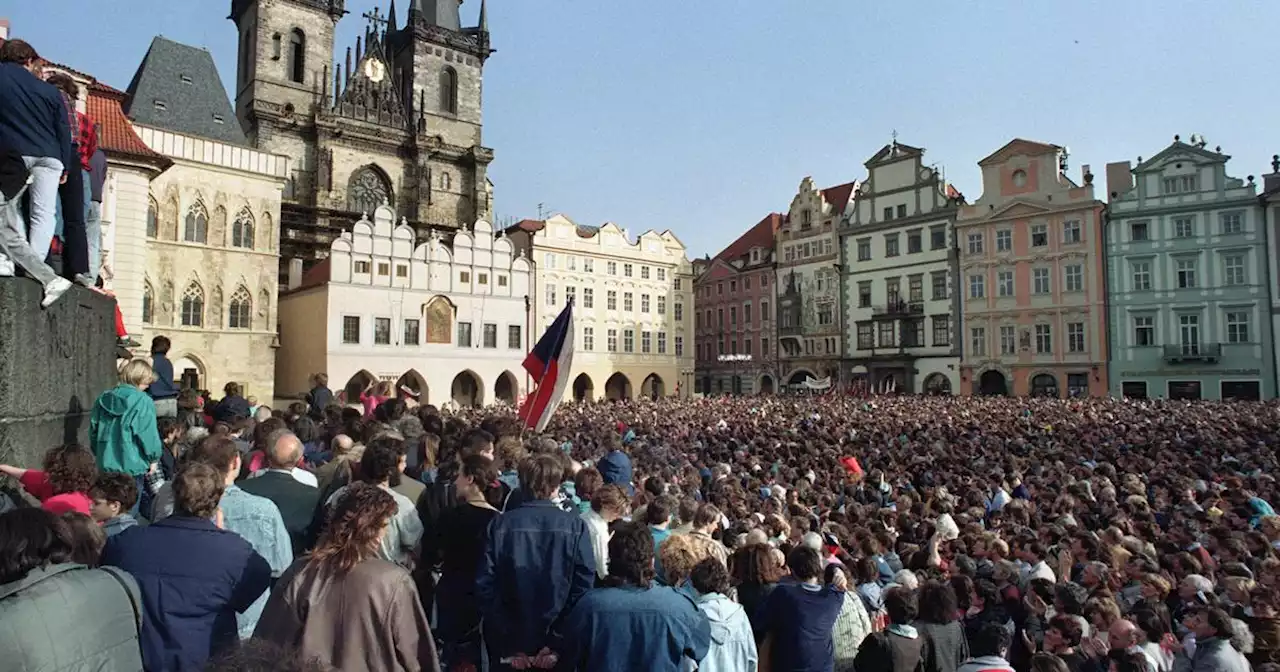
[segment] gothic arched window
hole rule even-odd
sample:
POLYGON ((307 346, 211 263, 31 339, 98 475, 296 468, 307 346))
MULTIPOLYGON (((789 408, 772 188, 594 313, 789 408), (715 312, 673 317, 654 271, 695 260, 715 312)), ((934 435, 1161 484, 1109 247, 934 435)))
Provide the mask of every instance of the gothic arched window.
POLYGON ((388 182, 380 170, 372 166, 366 166, 357 170, 353 175, 349 184, 348 193, 348 210, 352 212, 359 212, 371 215, 377 207, 384 205, 392 206, 392 195, 388 182))
POLYGON ((237 247, 251 249, 254 247, 255 230, 253 216, 249 210, 245 208, 238 214, 236 219, 233 224, 232 239, 232 246, 237 247))
POLYGON ((146 238, 158 238, 158 205, 153 197, 149 197, 148 202, 148 207, 146 227, 146 238))
POLYGON ((295 28, 290 32, 289 53, 289 76, 290 80, 296 83, 305 83, 305 34, 299 29, 295 28))
POLYGON ((142 322, 145 324, 152 324, 154 317, 154 291, 149 282, 144 284, 144 291, 142 301, 142 322))
POLYGON ((203 327, 204 293, 199 284, 193 281, 185 289, 181 302, 181 325, 186 326, 203 327))
POLYGON ((453 114, 457 114, 458 104, 458 77, 456 72, 452 67, 447 67, 440 73, 439 90, 439 107, 442 112, 453 114))
POLYGON ((203 203, 197 201, 186 213, 183 240, 187 242, 207 243, 208 215, 203 203))
POLYGON ((235 329, 250 329, 252 325, 252 297, 245 287, 239 286, 231 298, 229 304, 228 328, 235 329))

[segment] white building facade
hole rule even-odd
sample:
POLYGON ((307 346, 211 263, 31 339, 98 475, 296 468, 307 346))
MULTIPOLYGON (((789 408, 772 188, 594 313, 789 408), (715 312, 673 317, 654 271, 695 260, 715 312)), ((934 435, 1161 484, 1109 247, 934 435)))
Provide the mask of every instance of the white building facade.
POLYGON ((560 214, 543 221, 525 220, 510 230, 520 249, 529 249, 537 267, 534 295, 535 339, 542 334, 571 299, 575 305, 575 351, 571 375, 571 395, 578 400, 648 398, 691 394, 694 379, 693 318, 693 274, 684 245, 670 232, 646 231, 633 242, 624 230, 611 223, 598 227, 578 225, 560 214))
POLYGON ((527 302, 533 278, 531 262, 516 251, 511 239, 495 234, 489 222, 478 221, 470 231, 459 231, 449 242, 434 232, 420 238, 407 224, 395 224, 393 211, 384 205, 333 242, 329 258, 303 275, 296 263, 290 272, 290 289, 280 297, 280 350, 277 357, 276 384, 280 393, 296 397, 309 390, 311 375, 325 372, 335 392, 343 391, 348 398, 378 380, 393 383, 396 390, 410 389, 422 404, 476 406, 496 403, 517 404, 529 388, 521 364, 531 344, 532 313, 527 302))
POLYGON ((869 176, 856 193, 840 231, 842 253, 845 356, 849 381, 879 391, 946 394, 959 389, 959 344, 955 336, 959 302, 954 291, 957 268, 954 235, 954 220, 962 197, 948 186, 938 170, 923 163, 924 150, 894 142, 884 147, 865 163, 869 176))

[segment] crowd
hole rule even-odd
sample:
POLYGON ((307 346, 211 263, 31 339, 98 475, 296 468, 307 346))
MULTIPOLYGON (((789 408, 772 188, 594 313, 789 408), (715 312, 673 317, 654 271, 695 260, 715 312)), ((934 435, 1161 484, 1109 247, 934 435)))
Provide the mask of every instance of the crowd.
POLYGON ((121 382, 95 404, 89 446, 56 446, 36 471, 0 465, 41 507, 15 507, 0 517, 0 649, 17 670, 635 670, 933 672, 1231 672, 1280 670, 1280 519, 1273 510, 1280 405, 1256 403, 885 396, 739 397, 563 404, 543 433, 522 432, 512 408, 440 409, 375 388, 341 406, 320 375, 307 401, 276 410, 249 402, 232 384, 220 401, 175 389, 158 341, 155 367, 140 359, 121 366, 121 382))

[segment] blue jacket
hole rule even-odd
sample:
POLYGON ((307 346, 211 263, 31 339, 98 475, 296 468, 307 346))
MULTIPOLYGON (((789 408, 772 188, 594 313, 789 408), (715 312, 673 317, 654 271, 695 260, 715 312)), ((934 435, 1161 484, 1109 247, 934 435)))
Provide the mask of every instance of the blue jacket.
POLYGON ((201 671, 211 656, 239 641, 235 614, 246 610, 271 584, 271 569, 266 560, 236 533, 219 529, 209 520, 172 515, 147 527, 134 527, 108 539, 102 555, 102 564, 119 567, 132 574, 141 588, 144 617, 141 638, 144 667, 149 671, 201 671))
POLYGON ((629 494, 634 495, 634 489, 632 485, 633 471, 630 457, 625 453, 619 450, 613 450, 601 459, 597 466, 603 478, 604 484, 617 484, 627 490, 629 494))
POLYGON ((562 630, 564 638, 560 659, 566 662, 566 669, 599 672, 642 670, 649 672, 679 672, 684 669, 686 659, 690 662, 702 660, 708 653, 711 637, 710 621, 697 607, 689 596, 668 587, 656 586, 645 589, 634 587, 601 588, 592 591, 582 598, 567 617, 562 630))
POLYGON ((486 532, 486 549, 477 574, 475 596, 482 614, 486 639, 490 642, 491 656, 506 657, 515 653, 535 654, 544 646, 551 645, 550 632, 555 625, 594 584, 596 571, 589 529, 581 517, 561 510, 550 500, 534 500, 495 518, 486 532))
POLYGON ((147 389, 148 394, 154 399, 166 399, 178 397, 179 390, 175 382, 173 365, 166 355, 158 353, 152 353, 152 366, 157 379, 147 389))
POLYGON ((61 94, 56 88, 33 75, 18 63, 0 63, 0 147, 13 150, 24 156, 57 158, 67 167, 79 167, 79 160, 73 150, 67 110, 61 94))

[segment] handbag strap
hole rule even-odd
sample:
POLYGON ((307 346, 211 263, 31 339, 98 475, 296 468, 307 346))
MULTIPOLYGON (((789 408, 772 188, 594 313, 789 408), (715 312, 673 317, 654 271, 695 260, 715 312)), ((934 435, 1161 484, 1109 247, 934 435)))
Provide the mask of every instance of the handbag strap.
POLYGON ((142 616, 142 612, 129 583, 125 581, 122 575, 124 574, 123 570, 109 566, 102 566, 99 568, 105 571, 117 582, 128 597, 134 616, 136 631, 141 635, 142 616))

